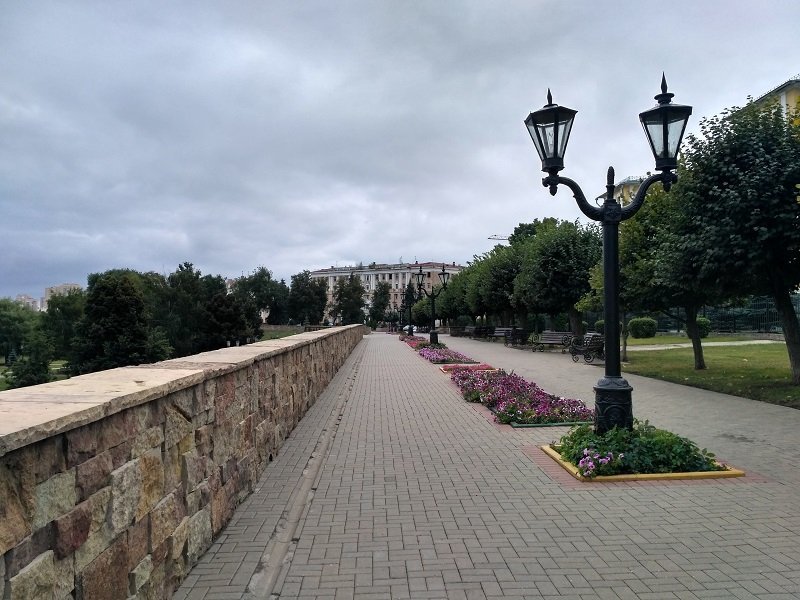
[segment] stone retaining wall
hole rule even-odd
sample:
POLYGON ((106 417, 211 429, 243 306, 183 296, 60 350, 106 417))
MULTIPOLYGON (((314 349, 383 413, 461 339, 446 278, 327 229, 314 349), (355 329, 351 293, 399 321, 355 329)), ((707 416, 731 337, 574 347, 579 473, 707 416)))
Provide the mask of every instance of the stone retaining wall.
POLYGON ((247 496, 286 438, 368 330, 362 326, 347 326, 200 354, 150 365, 120 368, 43 385, 0 393, 0 600, 168 598, 231 517, 235 506, 247 496))

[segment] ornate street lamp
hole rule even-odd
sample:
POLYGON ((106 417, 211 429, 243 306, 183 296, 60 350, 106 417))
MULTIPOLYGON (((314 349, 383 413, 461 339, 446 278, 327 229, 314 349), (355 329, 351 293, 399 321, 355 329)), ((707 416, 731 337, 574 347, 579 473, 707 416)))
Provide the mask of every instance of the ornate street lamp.
POLYGON ((642 182, 633 200, 624 207, 614 198, 614 168, 608 168, 605 201, 601 207, 591 206, 576 181, 557 175, 564 167, 563 159, 576 111, 553 104, 551 94, 548 89, 547 105, 529 115, 525 122, 542 162, 542 171, 549 173, 542 181, 544 186, 549 187, 551 195, 555 195, 559 184, 566 185, 573 193, 579 208, 587 217, 602 223, 603 234, 604 309, 606 350, 605 373, 595 387, 595 431, 600 434, 616 426, 631 429, 633 423, 632 400, 632 388, 621 375, 619 335, 619 261, 618 257, 619 223, 633 216, 643 204, 648 188, 660 181, 667 192, 676 180, 677 154, 692 107, 670 103, 673 93, 668 93, 665 78, 662 74, 661 93, 655 96, 658 106, 639 114, 640 120, 649 141, 659 173, 650 176, 642 182))
POLYGON ((442 285, 437 289, 432 289, 430 293, 425 289, 423 284, 425 275, 420 264, 419 271, 415 274, 418 289, 421 298, 423 292, 431 301, 431 326, 429 340, 431 344, 438 344, 438 334, 435 323, 435 300, 447 286, 451 274, 445 271, 445 266, 443 263, 441 272, 438 273, 439 278, 442 285))

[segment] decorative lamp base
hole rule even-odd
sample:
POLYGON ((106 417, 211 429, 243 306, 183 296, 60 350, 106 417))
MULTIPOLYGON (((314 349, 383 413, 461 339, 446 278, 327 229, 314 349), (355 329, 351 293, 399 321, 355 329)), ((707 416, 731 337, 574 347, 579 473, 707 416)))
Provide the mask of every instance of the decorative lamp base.
POLYGON ((431 344, 437 344, 439 343, 438 338, 438 331, 432 330, 431 330, 429 336, 430 334, 429 340, 431 344))
POLYGON ((595 412, 594 429, 598 436, 615 427, 632 429, 633 425, 632 400, 632 388, 625 379, 619 376, 605 376, 599 380, 595 388, 595 412))

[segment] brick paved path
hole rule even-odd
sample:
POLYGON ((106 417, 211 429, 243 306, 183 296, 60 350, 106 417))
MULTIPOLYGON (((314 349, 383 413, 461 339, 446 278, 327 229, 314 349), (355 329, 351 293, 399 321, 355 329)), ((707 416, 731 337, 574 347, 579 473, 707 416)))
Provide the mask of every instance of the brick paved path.
MULTIPOLYGON (((536 447, 557 439, 567 428, 514 429, 492 423, 479 408, 464 402, 446 376, 391 335, 375 333, 365 338, 265 472, 260 488, 238 508, 233 520, 174 596, 181 599, 338 598, 524 598, 571 599, 614 598, 690 599, 697 598, 800 599, 800 412, 631 376, 636 416, 688 436, 749 473, 747 478, 696 482, 582 483, 572 480, 536 447)), ((530 353, 497 344, 444 337, 441 341, 477 359, 518 372, 552 392, 592 400, 592 388, 602 371, 557 353, 530 353)))

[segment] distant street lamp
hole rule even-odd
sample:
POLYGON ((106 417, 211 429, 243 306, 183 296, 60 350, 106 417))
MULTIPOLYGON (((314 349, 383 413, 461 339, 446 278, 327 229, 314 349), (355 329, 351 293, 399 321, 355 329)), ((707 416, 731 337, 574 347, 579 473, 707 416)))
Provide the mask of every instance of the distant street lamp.
POLYGON ((542 181, 544 186, 549 187, 551 195, 555 195, 559 184, 564 184, 572 191, 580 209, 587 217, 602 223, 603 234, 604 309, 606 350, 605 373, 595 387, 595 431, 600 434, 614 427, 631 429, 633 424, 632 399, 632 388, 621 375, 619 336, 619 262, 618 253, 619 223, 631 217, 640 209, 650 186, 659 181, 667 192, 677 179, 677 154, 692 107, 670 103, 674 94, 668 92, 665 78, 662 74, 661 93, 654 97, 659 102, 655 107, 643 112, 639 116, 655 159, 657 173, 644 180, 632 201, 624 207, 614 198, 614 169, 608 168, 605 201, 601 207, 591 206, 576 181, 557 175, 564 167, 563 159, 576 111, 553 104, 550 89, 547 96, 548 104, 524 120, 542 162, 542 171, 549 173, 542 181))
POLYGON ((417 282, 418 290, 431 299, 431 327, 429 337, 430 344, 438 344, 438 334, 435 323, 435 300, 447 286, 451 274, 445 271, 445 265, 443 264, 441 272, 438 273, 439 278, 442 285, 437 289, 432 288, 430 293, 426 290, 423 283, 425 276, 420 265, 419 270, 415 275, 417 282))

